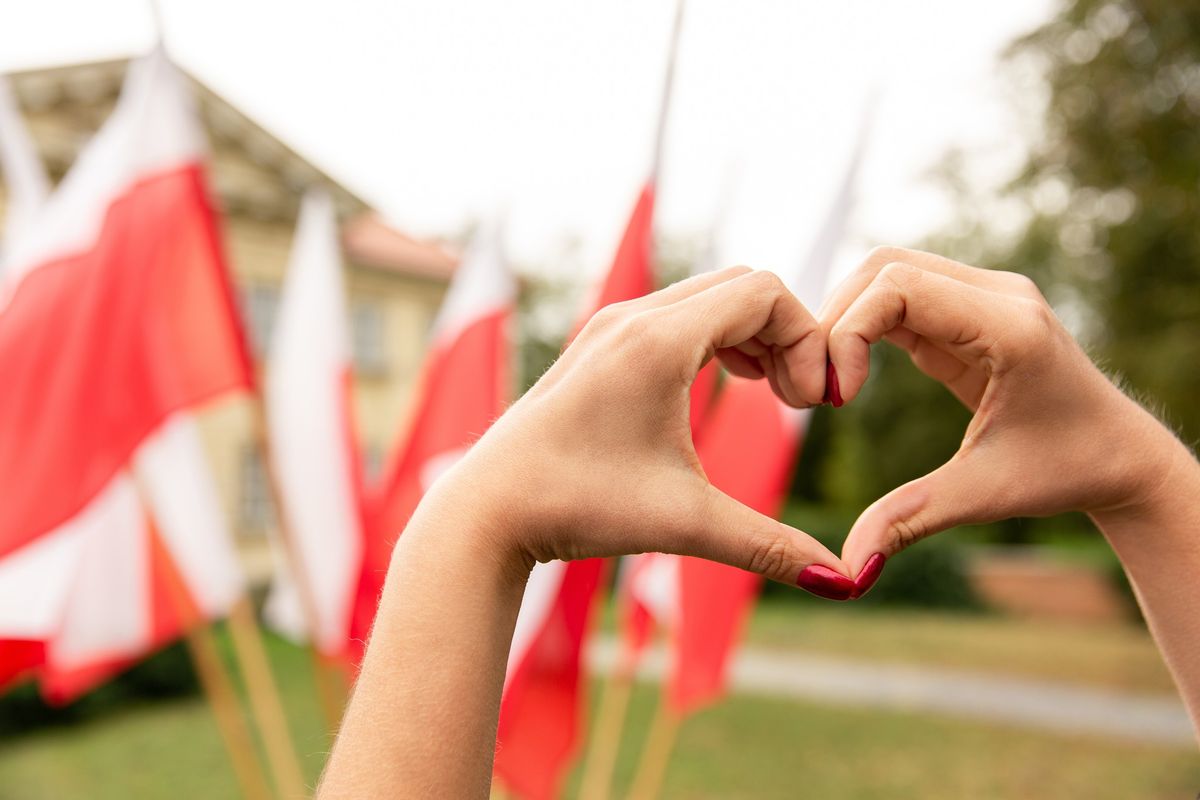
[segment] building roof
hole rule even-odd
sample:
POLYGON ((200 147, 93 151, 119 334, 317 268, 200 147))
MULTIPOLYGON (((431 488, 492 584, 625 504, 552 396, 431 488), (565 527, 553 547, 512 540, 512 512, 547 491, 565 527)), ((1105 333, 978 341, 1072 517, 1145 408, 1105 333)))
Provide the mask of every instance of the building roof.
POLYGON ((347 255, 357 263, 393 270, 397 264, 404 264, 407 271, 417 276, 447 281, 457 265, 457 257, 438 244, 416 240, 389 225, 375 212, 363 212, 342 226, 341 235, 343 248, 347 255))
MULTIPOLYGON (((451 275, 458 260, 438 243, 415 240, 387 224, 361 197, 302 156, 184 69, 194 86, 199 110, 212 146, 212 181, 225 213, 288 222, 296 219, 300 198, 306 189, 319 184, 331 193, 342 221, 342 237, 346 254, 355 264, 421 278, 444 281, 451 275)), ((49 172, 58 179, 74 161, 80 149, 106 119, 117 99, 129 59, 121 59, 52 67, 9 73, 9 78, 49 172)))

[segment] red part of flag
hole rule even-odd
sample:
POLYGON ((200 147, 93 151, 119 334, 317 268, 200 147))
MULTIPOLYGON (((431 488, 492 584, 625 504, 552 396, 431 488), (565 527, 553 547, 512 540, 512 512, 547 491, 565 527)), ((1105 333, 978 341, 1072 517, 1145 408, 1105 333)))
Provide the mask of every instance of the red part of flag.
MULTIPOLYGON (((766 381, 730 377, 696 436, 698 456, 712 484, 743 504, 767 516, 776 517, 782 507, 800 443, 800 421, 797 413, 776 398, 766 381)), ((680 562, 680 614, 675 636, 675 659, 667 696, 672 707, 679 715, 687 714, 718 699, 724 693, 730 657, 761 584, 760 575, 699 558, 683 557, 680 562)))
POLYGON ((45 656, 45 644, 41 641, 22 639, 16 640, 0 640, 0 695, 35 672, 37 667, 43 663, 45 656))
POLYGON ((494 769, 510 791, 526 800, 548 800, 558 796, 566 768, 576 754, 579 741, 578 732, 585 714, 582 701, 586 694, 583 646, 590 628, 591 610, 604 573, 605 560, 587 559, 567 563, 559 593, 534 645, 516 667, 502 701, 494 769))
POLYGON ((0 374, 5 375, 5 391, 0 394, 0 485, 5 487, 5 511, 0 517, 0 556, 7 554, 72 518, 128 462, 138 444, 171 413, 230 390, 252 387, 252 367, 243 341, 201 168, 193 164, 157 173, 131 184, 110 204, 94 244, 85 251, 36 266, 18 282, 8 303, 0 309, 0 374))

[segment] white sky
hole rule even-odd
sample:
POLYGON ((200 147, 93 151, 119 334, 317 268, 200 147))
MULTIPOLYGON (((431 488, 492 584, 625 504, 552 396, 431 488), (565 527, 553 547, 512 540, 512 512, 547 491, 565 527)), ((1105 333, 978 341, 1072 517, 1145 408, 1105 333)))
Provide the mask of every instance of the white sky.
MULTIPOLYGON (((394 223, 416 234, 448 234, 502 205, 506 212, 510 252, 518 261, 593 274, 606 267, 649 161, 674 0, 408 0, 160 0, 168 48, 179 63, 289 144, 380 208, 394 223), (578 238, 577 257, 562 259, 565 242, 578 238)), ((961 0, 689 0, 669 125, 657 228, 669 236, 704 233, 728 192, 720 260, 784 270, 801 260, 845 160, 870 86, 879 88, 872 139, 861 177, 859 210, 842 257, 846 267, 869 243, 912 243, 947 219, 945 199, 924 176, 950 145, 967 148, 971 175, 984 184, 1004 178, 1020 156, 1023 131, 997 76, 996 55, 1005 44, 1049 16, 1052 0, 975 3, 961 0)), ((147 49, 155 34, 149 0, 0 0, 0 71, 125 55, 147 49)))

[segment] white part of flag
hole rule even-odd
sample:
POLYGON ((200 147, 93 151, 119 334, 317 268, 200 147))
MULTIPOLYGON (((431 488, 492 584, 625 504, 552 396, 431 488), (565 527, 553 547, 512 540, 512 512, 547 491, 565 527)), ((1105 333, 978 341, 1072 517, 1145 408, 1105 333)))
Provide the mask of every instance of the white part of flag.
POLYGON ((556 602, 566 570, 566 562, 556 560, 548 562, 535 564, 526 587, 510 647, 504 685, 506 691, 519 665, 526 657, 539 632, 544 628, 546 621, 556 602))
POLYGON ((126 473, 118 475, 73 523, 80 527, 78 568, 70 584, 66 603, 58 629, 47 644, 47 661, 60 669, 80 668, 93 662, 137 655, 144 650, 151 635, 150 582, 147 578, 151 562, 147 546, 146 519, 136 486, 126 473))
POLYGON ((361 518, 355 468, 356 449, 350 435, 348 383, 351 365, 345 294, 335 212, 329 195, 313 190, 303 200, 274 334, 266 385, 267 422, 273 445, 274 467, 303 576, 292 575, 285 559, 275 559, 281 568, 267 605, 267 622, 295 639, 313 634, 306 623, 296 581, 303 580, 316 605, 315 638, 318 649, 331 655, 342 651, 346 642, 362 552, 361 518))
POLYGON ((81 514, 52 534, 38 538, 0 561, 0 639, 44 641, 55 633, 63 616, 70 585, 77 570, 81 551, 79 543, 84 525, 85 514, 81 514))
POLYGON ((244 593, 246 586, 233 539, 196 422, 188 412, 172 415, 139 449, 134 458, 134 470, 143 500, 148 506, 159 536, 200 612, 208 619, 224 617, 244 593))
POLYGON ((485 317, 513 306, 516 302, 517 290, 516 279, 505 263, 502 242, 502 224, 496 215, 482 222, 463 255, 450 287, 434 321, 431 332, 431 343, 436 346, 451 342, 473 323, 485 317))

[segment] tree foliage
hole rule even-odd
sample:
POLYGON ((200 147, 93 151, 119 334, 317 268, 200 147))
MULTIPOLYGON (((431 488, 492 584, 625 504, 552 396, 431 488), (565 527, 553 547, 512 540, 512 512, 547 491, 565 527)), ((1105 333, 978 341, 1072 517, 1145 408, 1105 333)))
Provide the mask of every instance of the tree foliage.
MULTIPOLYGON (((1012 44, 1000 65, 1018 85, 1014 96, 1029 106, 1033 133, 1025 164, 999 194, 983 195, 968 183, 960 152, 946 154, 936 178, 956 200, 957 220, 923 246, 964 261, 1023 272, 1035 278, 1066 323, 1099 362, 1194 445, 1200 429, 1200 4, 1154 0, 1066 0, 1050 21, 1012 44)), ((883 347, 875 356, 872 379, 861 400, 834 415, 831 452, 822 469, 827 498, 860 507, 886 491, 929 470, 953 454, 966 423, 965 413, 947 392, 916 372, 901 352, 883 347)))
POLYGON ((1200 433, 1200 4, 1159 0, 1128 2, 1076 0, 1065 5, 1054 20, 1014 44, 1008 60, 1034 59, 1044 64, 1050 99, 1043 116, 1043 135, 1009 191, 1036 210, 1011 258, 1012 263, 1037 263, 1050 282, 1070 290, 1089 314, 1080 332, 1090 349, 1194 443, 1200 433))

